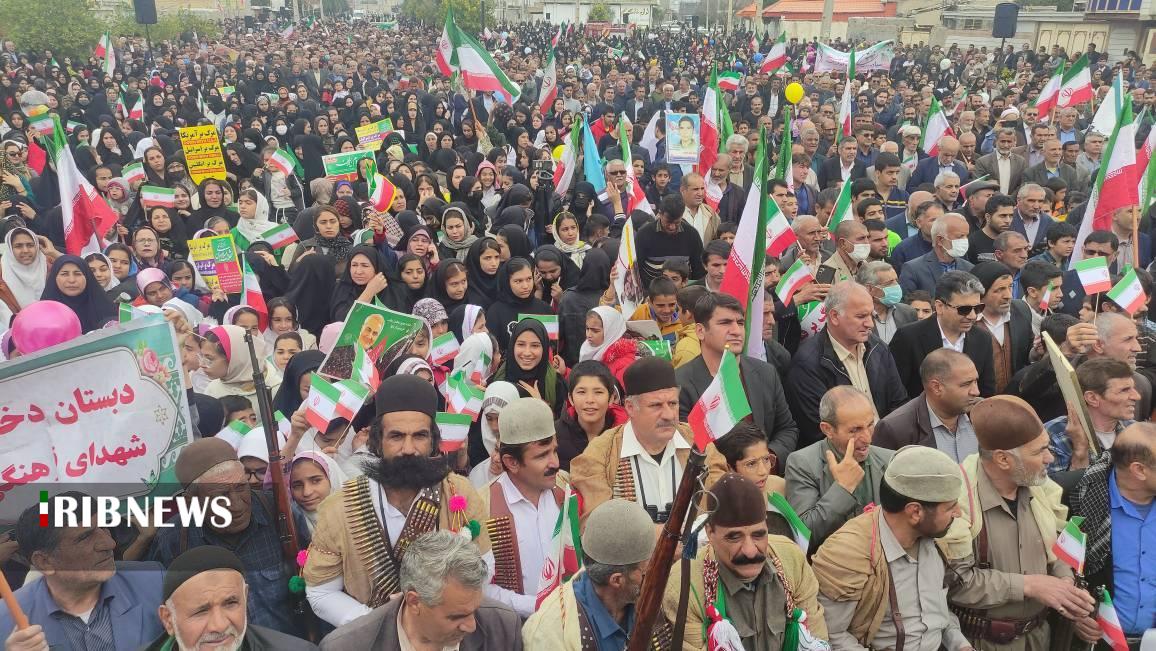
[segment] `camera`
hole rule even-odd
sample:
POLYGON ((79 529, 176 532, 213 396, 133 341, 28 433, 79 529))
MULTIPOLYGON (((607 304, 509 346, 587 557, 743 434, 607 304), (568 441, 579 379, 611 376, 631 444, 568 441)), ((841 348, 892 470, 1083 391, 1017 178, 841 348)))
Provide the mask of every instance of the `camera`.
POLYGON ((554 171, 554 162, 551 160, 535 160, 531 162, 531 171, 538 179, 552 179, 554 171))

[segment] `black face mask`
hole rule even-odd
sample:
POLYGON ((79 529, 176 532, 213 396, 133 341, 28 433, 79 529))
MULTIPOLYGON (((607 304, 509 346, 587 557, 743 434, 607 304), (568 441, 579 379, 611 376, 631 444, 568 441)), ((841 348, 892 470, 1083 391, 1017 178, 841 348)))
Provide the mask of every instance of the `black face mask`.
POLYGON ((481 201, 483 197, 483 191, 479 190, 470 192, 469 197, 472 201, 481 201))
POLYGON ((573 200, 573 207, 579 211, 583 211, 589 206, 590 202, 589 198, 583 195, 576 195, 573 200))

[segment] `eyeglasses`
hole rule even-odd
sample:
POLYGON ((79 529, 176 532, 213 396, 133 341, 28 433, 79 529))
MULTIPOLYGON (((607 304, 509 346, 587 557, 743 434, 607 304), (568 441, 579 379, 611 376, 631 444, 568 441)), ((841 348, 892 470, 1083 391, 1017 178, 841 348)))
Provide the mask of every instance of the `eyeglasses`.
POLYGON ((626 170, 613 170, 606 172, 610 175, 617 176, 622 175, 626 175, 626 170))
POLYGON ((973 312, 977 315, 981 314, 984 310, 986 306, 983 302, 975 305, 952 305, 948 303, 944 303, 945 306, 954 309, 960 317, 965 317, 973 312))

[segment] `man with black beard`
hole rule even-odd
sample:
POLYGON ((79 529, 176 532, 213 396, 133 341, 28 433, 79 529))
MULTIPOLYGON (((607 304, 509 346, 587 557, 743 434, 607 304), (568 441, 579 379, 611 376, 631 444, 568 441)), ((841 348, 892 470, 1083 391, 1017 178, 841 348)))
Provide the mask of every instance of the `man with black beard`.
POLYGON ((491 560, 489 538, 476 524, 488 519, 484 504, 466 478, 451 473, 440 451, 440 434, 435 421, 437 393, 430 383, 415 375, 391 376, 381 383, 375 397, 375 415, 367 444, 372 457, 363 465, 364 475, 349 481, 322 503, 303 575, 308 599, 318 616, 338 627, 385 603, 399 588, 399 564, 410 542, 423 534, 435 530, 474 531, 476 545, 491 560))

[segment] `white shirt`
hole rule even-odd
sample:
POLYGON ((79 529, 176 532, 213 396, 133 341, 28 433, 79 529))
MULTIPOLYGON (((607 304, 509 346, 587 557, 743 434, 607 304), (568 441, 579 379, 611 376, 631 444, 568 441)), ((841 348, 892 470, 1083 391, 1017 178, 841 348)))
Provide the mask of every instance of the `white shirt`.
POLYGON ((703 242, 707 242, 706 236, 706 232, 711 216, 709 210, 704 203, 699 205, 697 211, 692 212, 689 207, 685 207, 683 218, 695 228, 703 242))
POLYGON ((495 481, 500 485, 507 506, 512 517, 517 540, 523 585, 522 595, 531 595, 536 599, 536 592, 543 565, 549 550, 554 527, 557 521, 560 510, 555 499, 553 491, 545 491, 540 494, 536 504, 531 503, 514 484, 506 473, 502 473, 495 481))
POLYGON ((661 455, 661 462, 656 462, 652 456, 645 451, 633 432, 632 423, 628 422, 623 429, 623 440, 619 458, 630 458, 635 484, 635 492, 639 502, 644 506, 655 506, 660 512, 665 510, 673 501, 683 470, 675 455, 677 450, 691 448, 691 445, 676 431, 661 455))
POLYGON ((1005 329, 1003 325, 1010 322, 1010 309, 1009 312, 995 321, 990 320, 985 313, 981 316, 987 327, 988 331, 996 342, 1002 347, 1004 344, 1005 329))
POLYGON ((1010 153, 1006 156, 997 152, 997 161, 1000 189, 1001 194, 1009 194, 1011 172, 1010 153))
POLYGON ((840 158, 840 165, 841 177, 844 182, 849 179, 854 166, 854 162, 853 160, 850 166, 844 166, 840 158))
POLYGON ((1026 215, 1021 215, 1021 220, 1024 226, 1026 237, 1029 243, 1034 243, 1040 226, 1041 220, 1038 215, 1029 220, 1026 215))
POLYGON ((944 332, 941 325, 939 325, 941 336, 942 347, 953 350, 957 352, 963 353, 964 349, 964 344, 966 337, 966 333, 961 333, 957 342, 952 342, 944 332))

